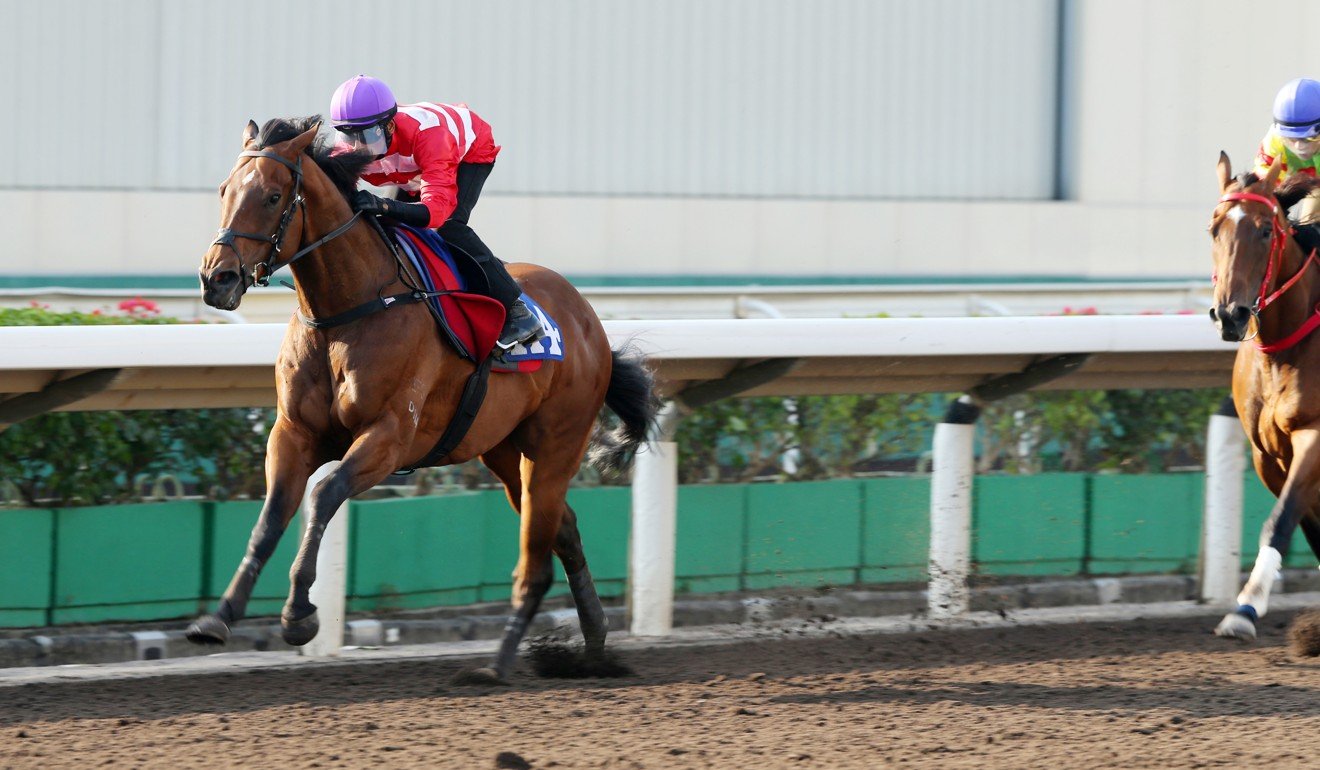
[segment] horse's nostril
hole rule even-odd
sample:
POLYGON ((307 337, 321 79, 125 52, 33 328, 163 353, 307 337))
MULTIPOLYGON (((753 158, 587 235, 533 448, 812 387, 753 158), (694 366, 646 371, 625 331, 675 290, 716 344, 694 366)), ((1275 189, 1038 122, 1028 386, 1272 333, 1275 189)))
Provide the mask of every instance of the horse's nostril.
POLYGON ((213 274, 211 280, 212 286, 218 289, 228 288, 238 281, 238 276, 236 272, 231 270, 227 270, 213 274))
POLYGON ((1211 307, 1208 312, 1209 316, 1212 321, 1218 320, 1218 316, 1215 308, 1211 307))
POLYGON ((1246 307, 1242 306, 1238 306, 1232 310, 1234 321, 1239 324, 1244 324, 1248 321, 1250 314, 1250 310, 1246 307))

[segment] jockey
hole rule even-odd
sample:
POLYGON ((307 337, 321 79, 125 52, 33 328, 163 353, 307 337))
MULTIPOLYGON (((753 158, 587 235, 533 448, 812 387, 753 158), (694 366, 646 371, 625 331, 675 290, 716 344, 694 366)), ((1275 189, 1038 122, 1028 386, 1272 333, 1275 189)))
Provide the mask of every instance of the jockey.
MULTIPOLYGON (((1299 77, 1285 84, 1275 97, 1273 108, 1274 120, 1262 141, 1256 156, 1255 174, 1262 179, 1276 158, 1283 156, 1282 178, 1290 174, 1302 174, 1315 177, 1320 166, 1320 81, 1299 77)), ((1299 223, 1312 224, 1320 220, 1320 190, 1303 199, 1290 211, 1290 218, 1299 223)))
POLYGON ((521 288, 467 223, 501 147, 495 145, 489 124, 464 105, 432 103, 398 104, 388 85, 373 77, 359 75, 341 84, 332 96, 331 122, 347 145, 370 152, 375 159, 362 170, 362 179, 373 186, 397 185, 396 200, 385 199, 365 190, 357 190, 351 202, 354 211, 385 216, 412 226, 435 228, 445 242, 470 256, 484 272, 491 296, 506 306, 506 322, 497 345, 505 351, 520 343, 533 341, 541 332, 541 322, 520 299, 521 288))

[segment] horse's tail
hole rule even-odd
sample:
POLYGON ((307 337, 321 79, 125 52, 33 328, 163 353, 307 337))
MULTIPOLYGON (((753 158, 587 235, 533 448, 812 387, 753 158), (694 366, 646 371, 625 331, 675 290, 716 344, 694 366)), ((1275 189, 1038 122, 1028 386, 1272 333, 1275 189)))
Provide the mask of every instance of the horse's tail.
POLYGON ((645 365, 641 355, 634 349, 625 344, 621 349, 612 351, 612 370, 604 404, 619 418, 620 424, 612 429, 598 428, 592 439, 588 460, 603 472, 621 472, 629 466, 638 447, 646 441, 662 403, 655 393, 653 375, 645 365))

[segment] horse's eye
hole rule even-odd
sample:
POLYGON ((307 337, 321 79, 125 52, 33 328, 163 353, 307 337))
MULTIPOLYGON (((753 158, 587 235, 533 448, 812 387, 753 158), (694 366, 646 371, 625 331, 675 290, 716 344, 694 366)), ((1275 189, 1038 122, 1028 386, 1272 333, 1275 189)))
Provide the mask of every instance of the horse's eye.
POLYGON ((280 201, 281 197, 281 193, 275 193, 268 198, 267 205, 272 206, 276 205, 280 201))
POLYGON ((1267 240, 1272 237, 1273 231, 1272 226, 1267 226, 1261 229, 1259 236, 1262 240, 1267 240))

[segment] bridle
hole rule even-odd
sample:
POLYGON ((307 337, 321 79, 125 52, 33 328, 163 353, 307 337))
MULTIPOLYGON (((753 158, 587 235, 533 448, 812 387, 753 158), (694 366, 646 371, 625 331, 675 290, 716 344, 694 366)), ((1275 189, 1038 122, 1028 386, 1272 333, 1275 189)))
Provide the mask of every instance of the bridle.
POLYGON ((298 251, 287 260, 275 261, 281 251, 282 242, 296 210, 302 210, 305 228, 306 218, 306 204, 301 192, 303 176, 301 168, 302 158, 301 153, 296 162, 292 162, 273 152, 257 150, 247 150, 240 153, 240 157, 266 158, 279 162, 292 172, 294 179, 292 194, 283 211, 275 232, 269 236, 260 234, 238 231, 228 227, 221 227, 212 245, 229 246, 239 258, 239 271, 245 287, 255 285, 263 287, 267 286, 272 275, 280 269, 289 265, 329 241, 345 233, 361 217, 356 211, 347 222, 336 228, 324 237, 298 251), (271 244, 271 249, 264 260, 255 264, 250 275, 235 244, 235 238, 246 238, 271 244))
MULTIPOLYGON (((1251 312, 1256 321, 1258 334, 1260 313, 1296 284, 1318 256, 1313 249, 1296 273, 1273 292, 1269 292, 1269 286, 1276 272, 1281 273, 1284 254, 1292 227, 1283 216, 1277 199, 1251 192, 1232 192, 1222 196, 1218 202, 1250 201, 1264 204, 1270 208, 1272 217, 1272 228, 1266 270, 1251 312)), ((1320 305, 1317 305, 1312 315, 1294 332, 1278 342, 1268 344, 1256 343, 1256 347, 1263 352, 1272 353, 1291 348, 1320 326, 1320 305)))

